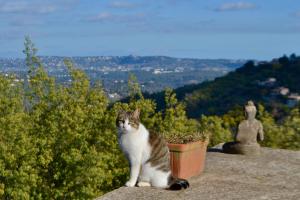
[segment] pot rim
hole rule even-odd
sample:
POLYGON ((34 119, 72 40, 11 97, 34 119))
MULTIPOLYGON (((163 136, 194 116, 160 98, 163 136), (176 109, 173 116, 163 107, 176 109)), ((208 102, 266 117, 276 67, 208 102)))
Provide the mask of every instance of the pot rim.
POLYGON ((194 149, 201 148, 206 148, 208 144, 208 140, 203 140, 205 141, 200 140, 199 141, 186 143, 185 144, 181 144, 167 143, 168 147, 169 147, 170 151, 190 151, 194 149))

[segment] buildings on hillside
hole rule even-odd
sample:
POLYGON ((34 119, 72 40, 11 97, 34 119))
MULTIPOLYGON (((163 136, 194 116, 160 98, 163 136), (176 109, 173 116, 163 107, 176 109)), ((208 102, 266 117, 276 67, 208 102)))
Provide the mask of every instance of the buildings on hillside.
POLYGON ((286 101, 285 102, 288 107, 293 107, 300 103, 300 94, 296 93, 291 93, 289 88, 285 87, 279 85, 276 79, 276 78, 271 77, 263 81, 257 81, 257 83, 259 86, 271 89, 271 94, 264 98, 268 100, 274 100, 275 98, 282 97, 286 99, 286 101))

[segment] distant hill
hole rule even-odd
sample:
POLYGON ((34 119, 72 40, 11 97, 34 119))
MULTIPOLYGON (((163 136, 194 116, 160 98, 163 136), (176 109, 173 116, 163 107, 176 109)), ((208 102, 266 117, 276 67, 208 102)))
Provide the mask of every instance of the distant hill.
MULTIPOLYGON (((272 111, 274 115, 281 114, 276 112, 283 112, 286 108, 294 106, 300 99, 300 57, 298 57, 293 54, 289 57, 285 56, 268 62, 260 62, 256 63, 252 61, 245 63, 242 67, 235 70, 222 77, 215 78, 213 81, 208 81, 198 84, 184 86, 176 89, 177 97, 186 103, 188 115, 191 117, 197 118, 204 114, 223 114, 237 106, 245 104, 245 102, 251 99, 258 103, 264 104, 268 109, 272 111)), ((159 108, 163 107, 163 92, 147 96, 157 100, 159 108)))
MULTIPOLYGON (((177 58, 162 56, 97 56, 75 57, 69 57, 77 67, 85 71, 90 78, 92 82, 101 80, 105 89, 111 98, 115 99, 127 96, 127 81, 129 73, 134 73, 138 79, 143 91, 151 93, 160 91, 167 87, 175 88, 194 83, 200 83, 207 80, 211 80, 217 77, 222 76, 235 69, 243 65, 247 61, 243 60, 217 59, 203 59, 177 58)), ((51 76, 54 76, 58 82, 64 83, 69 81, 69 77, 63 61, 68 57, 48 56, 39 57, 45 68, 51 76)), ((12 73, 21 74, 22 77, 26 77, 27 68, 24 59, 0 59, 0 73, 12 73)))
MULTIPOLYGON (((190 68, 204 68, 208 67, 212 69, 215 67, 215 69, 234 69, 239 67, 246 61, 241 59, 240 60, 226 59, 205 59, 183 58, 178 58, 163 56, 136 56, 130 55, 128 56, 94 56, 72 57, 48 56, 41 56, 39 57, 46 67, 56 68, 60 68, 64 66, 62 61, 66 58, 71 59, 79 68, 84 69, 90 68, 105 67, 116 68, 120 66, 127 66, 131 69, 140 69, 146 67, 155 68, 174 69, 175 67, 190 68)), ((15 59, 4 58, 0 58, 0 69, 19 68, 26 68, 24 59, 17 58, 15 59)))

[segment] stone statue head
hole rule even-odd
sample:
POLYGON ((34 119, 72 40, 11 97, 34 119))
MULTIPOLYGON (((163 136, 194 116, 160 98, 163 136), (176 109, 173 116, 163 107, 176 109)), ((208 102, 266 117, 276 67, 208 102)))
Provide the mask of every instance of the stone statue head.
POLYGON ((248 101, 246 105, 245 106, 245 113, 246 117, 248 120, 252 120, 255 119, 256 113, 257 111, 255 106, 253 102, 254 101, 248 101))

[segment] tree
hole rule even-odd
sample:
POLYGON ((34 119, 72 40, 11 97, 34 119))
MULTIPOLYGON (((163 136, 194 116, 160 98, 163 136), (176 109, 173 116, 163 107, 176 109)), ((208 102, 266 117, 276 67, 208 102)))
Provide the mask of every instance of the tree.
POLYGON ((14 81, 15 77, 10 77, 8 78, 0 75, 0 196, 4 199, 29 199, 30 195, 34 190, 39 182, 38 171, 36 167, 36 159, 35 155, 37 150, 35 147, 34 142, 29 132, 30 125, 30 117, 24 112, 23 103, 23 98, 24 92, 22 89, 22 84, 14 81))
POLYGON ((157 117, 156 128, 157 131, 164 135, 166 140, 171 143, 184 143, 202 140, 206 139, 206 135, 204 131, 200 131, 199 122, 193 119, 188 119, 186 113, 185 109, 186 109, 184 102, 179 102, 174 91, 170 88, 165 88, 165 102, 166 108, 158 113, 160 118, 157 117))
POLYGON ((289 58, 285 55, 283 56, 278 59, 279 63, 283 65, 287 65, 289 62, 289 58))
POLYGON ((143 99, 143 97, 141 89, 136 76, 134 74, 130 73, 129 75, 128 82, 128 87, 130 99, 130 101, 134 101, 138 99, 143 99))
POLYGON ((125 180, 128 168, 117 145, 116 132, 114 120, 116 115, 108 106, 108 100, 100 84, 91 87, 88 78, 82 71, 75 69, 70 61, 65 62, 72 79, 71 85, 60 85, 55 82, 54 78, 49 76, 36 55, 37 51, 30 39, 26 37, 25 46, 26 63, 30 69, 28 85, 25 87, 13 82, 13 78, 0 77, 0 194, 2 199, 58 199, 62 198, 73 199, 90 199, 122 185, 125 180), (25 101, 28 106, 29 110, 24 110, 25 101))
POLYGON ((285 120, 283 124, 283 132, 285 139, 286 140, 282 141, 282 148, 288 149, 299 150, 300 148, 300 113, 299 108, 296 108, 291 110, 289 115, 288 116, 285 120))

